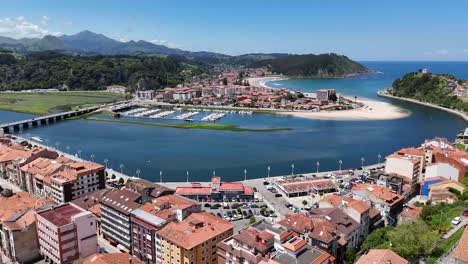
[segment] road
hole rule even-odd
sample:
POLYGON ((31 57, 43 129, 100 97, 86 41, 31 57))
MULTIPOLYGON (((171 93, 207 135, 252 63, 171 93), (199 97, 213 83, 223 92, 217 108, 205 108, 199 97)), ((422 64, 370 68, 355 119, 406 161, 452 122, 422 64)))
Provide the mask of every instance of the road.
POLYGON ((455 226, 451 229, 445 234, 442 237, 443 240, 447 239, 451 236, 461 228, 468 224, 468 217, 463 216, 459 216, 461 217, 461 223, 455 226))

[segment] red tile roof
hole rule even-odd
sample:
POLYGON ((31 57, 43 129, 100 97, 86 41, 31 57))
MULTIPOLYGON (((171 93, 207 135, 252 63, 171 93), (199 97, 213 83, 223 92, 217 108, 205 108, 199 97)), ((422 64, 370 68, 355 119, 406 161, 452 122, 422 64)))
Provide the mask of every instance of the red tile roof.
POLYGON ((377 264, 407 264, 408 262, 407 260, 401 257, 397 254, 391 250, 385 249, 371 249, 367 254, 363 255, 359 258, 355 264, 370 264, 368 263, 377 264))
POLYGON ((71 204, 65 204, 45 211, 39 212, 38 211, 38 215, 39 215, 56 226, 59 227, 69 224, 72 222, 72 217, 77 214, 81 213, 85 211, 78 207, 71 204))
POLYGON ((236 182, 232 182, 234 183, 221 183, 219 190, 222 191, 238 191, 243 192, 244 190, 244 185, 242 183, 236 182))
POLYGON ((175 193, 175 194, 182 195, 211 195, 212 191, 212 188, 210 187, 177 187, 175 193))
POLYGON ((460 240, 459 240, 458 244, 453 253, 453 257, 458 260, 465 262, 468 262, 468 226, 465 226, 464 231, 460 240))
POLYGON ((94 254, 87 258, 83 263, 84 264, 143 264, 145 263, 141 261, 135 257, 130 255, 126 253, 103 253, 101 254, 94 254))

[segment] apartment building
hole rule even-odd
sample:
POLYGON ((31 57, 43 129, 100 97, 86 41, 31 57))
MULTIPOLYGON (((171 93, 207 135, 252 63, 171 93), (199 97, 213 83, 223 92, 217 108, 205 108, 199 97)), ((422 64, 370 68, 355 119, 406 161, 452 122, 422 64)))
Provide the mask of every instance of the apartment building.
POLYGON ((106 189, 102 189, 97 191, 90 193, 85 196, 75 199, 70 202, 79 207, 94 214, 96 218, 97 228, 96 228, 99 235, 101 234, 101 203, 103 199, 103 198, 110 190, 106 189))
POLYGON ((44 158, 40 157, 31 162, 24 165, 20 168, 20 173, 24 183, 24 186, 28 192, 35 195, 42 196, 41 191, 43 188, 42 180, 44 177, 48 177, 64 168, 66 162, 71 162, 71 160, 61 157, 54 159, 44 158), (36 178, 41 180, 37 180, 38 183, 36 185, 36 178))
POLYGON ((375 264, 408 264, 409 262, 391 250, 387 249, 372 249, 366 254, 362 255, 356 262, 356 264, 366 264, 370 263, 375 264))
POLYGON ((45 208, 52 206, 52 201, 35 197, 26 192, 13 193, 8 190, 2 190, 0 198, 0 249, 4 256, 13 262, 22 263, 31 263, 41 258, 37 237, 36 224, 36 220, 34 210, 45 208))
POLYGON ((388 224, 394 224, 396 220, 398 215, 403 209, 404 197, 392 192, 384 187, 378 185, 366 184, 358 184, 353 187, 351 191, 353 195, 353 198, 362 200, 369 201, 375 209, 379 210, 381 215, 386 218, 388 224))
POLYGON ((139 207, 141 202, 141 195, 132 191, 125 189, 120 190, 116 189, 112 189, 104 195, 100 205, 101 215, 101 230, 103 237, 112 243, 118 245, 122 250, 129 251, 131 248, 131 212, 139 207))
POLYGON ((76 260, 86 257, 99 252, 99 248, 97 240, 96 227, 96 220, 93 214, 78 207, 72 204, 62 204, 60 206, 45 210, 36 213, 37 223, 37 233, 41 253, 49 263, 71 263, 76 260))
POLYGON ((142 203, 146 203, 147 201, 151 201, 155 198, 166 195, 173 194, 175 191, 162 185, 146 180, 138 178, 132 179, 127 180, 125 188, 138 193, 142 195, 142 203))
POLYGON ((132 254, 147 263, 156 263, 156 259, 161 257, 161 251, 157 250, 157 242, 156 232, 168 223, 172 221, 182 221, 191 213, 201 211, 201 205, 187 198, 175 195, 168 195, 157 198, 152 202, 147 203, 134 210, 131 212, 132 234, 132 254))
POLYGON ((223 240, 231 236, 233 233, 234 224, 214 216, 207 212, 201 212, 197 213, 193 213, 187 217, 183 222, 171 222, 156 233, 160 244, 157 249, 161 254, 161 259, 157 259, 157 263, 168 264, 176 263, 187 264, 217 263, 216 245, 223 240))
POLYGON ((340 233, 330 221, 324 218, 314 218, 300 214, 292 214, 287 216, 277 223, 288 230, 295 232, 310 245, 326 251, 338 260, 338 261, 343 258, 341 247, 342 248, 346 247, 347 242, 343 239, 340 238, 340 233))
POLYGON ((34 147, 30 149, 20 145, 12 143, 4 143, 0 145, 0 176, 7 179, 14 184, 18 186, 23 186, 26 184, 24 180, 21 176, 20 168, 24 165, 35 160, 40 157, 48 158, 53 159, 58 157, 58 154, 54 151, 49 150, 44 148, 34 147))

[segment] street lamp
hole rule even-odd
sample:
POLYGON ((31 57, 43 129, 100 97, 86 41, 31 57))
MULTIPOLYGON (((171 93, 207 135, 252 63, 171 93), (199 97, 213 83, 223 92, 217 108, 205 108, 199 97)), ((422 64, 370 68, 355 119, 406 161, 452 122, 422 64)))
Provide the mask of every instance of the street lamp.
POLYGON ((109 160, 106 158, 105 157, 104 162, 107 170, 109 160))
POLYGON ((69 153, 70 147, 68 144, 66 147, 66 152, 69 153))
POLYGON ((270 173, 271 169, 269 165, 267 168, 268 173, 267 175, 268 179, 270 177, 270 173))
POLYGON ((244 181, 248 180, 247 179, 247 171, 248 170, 244 169, 244 181))
POLYGON ((140 169, 137 169, 136 172, 138 178, 141 178, 139 176, 141 172, 140 169))
POLYGON ((377 155, 378 161, 379 166, 380 164, 381 158, 382 158, 381 154, 379 154, 377 155))
POLYGON ((160 183, 162 183, 162 177, 163 173, 164 172, 160 171, 160 183))
POLYGON ((216 175, 216 171, 214 169, 213 171, 213 177, 217 176, 216 175))
POLYGON ((341 160, 338 161, 339 165, 339 171, 341 172, 342 165, 343 161, 341 160))
POLYGON ((316 166, 317 170, 316 168, 317 173, 319 173, 319 169, 320 163, 319 161, 316 162, 316 166))
POLYGON ((59 148, 60 142, 56 142, 55 145, 57 150, 59 150, 59 148))
POLYGON ((119 166, 121 170, 121 174, 123 174, 123 172, 124 164, 120 164, 119 166))
POLYGON ((186 181, 188 184, 189 180, 189 171, 187 171, 186 174, 186 181))
POLYGON ((294 164, 291 164, 291 176, 294 176, 294 166, 295 168, 294 164))
POLYGON ((364 167, 365 158, 363 157, 361 157, 360 161, 361 159, 361 167, 364 167))
POLYGON ((80 159, 81 159, 81 155, 82 151, 80 150, 77 151, 77 152, 80 159))
POLYGON ((92 162, 94 162, 94 159, 95 155, 93 154, 90 155, 92 162))

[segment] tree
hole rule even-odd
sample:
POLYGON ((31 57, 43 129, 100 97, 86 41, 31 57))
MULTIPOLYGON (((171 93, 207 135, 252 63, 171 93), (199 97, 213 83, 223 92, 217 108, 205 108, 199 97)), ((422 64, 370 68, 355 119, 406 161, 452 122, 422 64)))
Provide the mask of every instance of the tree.
POLYGON ((237 210, 238 213, 241 213, 242 211, 240 207, 238 207, 237 210))
POLYGON ((261 212, 265 212, 267 209, 264 207, 263 206, 260 210, 261 212))
POLYGON ((112 180, 116 179, 116 175, 114 174, 112 174, 111 178, 112 180))
POLYGON ((364 252, 367 251, 371 249, 387 248, 388 238, 388 231, 390 230, 389 226, 384 228, 380 228, 374 231, 369 235, 368 236, 362 244, 360 249, 364 252))
POLYGON ((334 102, 336 102, 338 99, 336 93, 332 93, 331 95, 330 93, 329 100, 330 100, 334 102))
POLYGON ((255 223, 256 221, 256 220, 255 216, 251 216, 249 219, 249 224, 251 225, 255 223))
POLYGON ((303 200, 302 203, 305 207, 308 203, 306 200, 303 200))
POLYGON ((345 258, 345 262, 348 263, 354 263, 356 259, 357 255, 357 250, 353 247, 346 249, 345 258))

